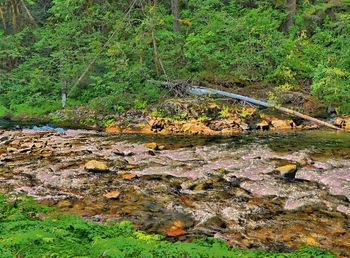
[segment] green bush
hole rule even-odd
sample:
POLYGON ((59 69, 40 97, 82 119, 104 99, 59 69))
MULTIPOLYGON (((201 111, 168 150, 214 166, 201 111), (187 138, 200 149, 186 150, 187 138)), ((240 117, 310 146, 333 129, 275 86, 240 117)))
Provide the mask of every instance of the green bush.
POLYGON ((350 113, 350 73, 347 71, 339 68, 333 67, 326 67, 320 66, 315 72, 314 77, 314 81, 312 86, 312 90, 314 93, 316 95, 327 103, 338 107, 338 113, 350 113))
POLYGON ((322 100, 337 106, 340 112, 349 113, 349 99, 343 95, 348 94, 349 80, 347 75, 340 75, 339 71, 347 73, 350 69, 350 4, 346 1, 297 1, 297 10, 294 24, 287 31, 284 26, 289 13, 284 1, 252 1, 190 0, 185 4, 180 0, 180 30, 174 30, 170 1, 158 0, 156 6, 139 0, 132 8, 122 1, 52 1, 49 6, 41 0, 24 1, 29 9, 19 9, 22 13, 16 17, 11 17, 12 10, 5 11, 15 1, 3 0, 0 5, 5 14, 0 25, 0 103, 11 112, 24 111, 30 113, 49 112, 48 105, 60 102, 62 88, 67 91, 69 103, 86 104, 107 112, 125 111, 131 109, 143 109, 158 101, 163 94, 159 87, 148 82, 154 80, 161 81, 196 77, 209 82, 231 85, 240 82, 247 84, 256 81, 272 83, 278 86, 288 84, 297 90, 304 86, 312 86, 312 92, 322 100), (97 55, 98 57, 85 76, 76 84, 78 78, 97 55), (26 19, 28 10, 33 14, 38 26, 34 26, 26 19), (30 112, 26 107, 36 109, 30 112))

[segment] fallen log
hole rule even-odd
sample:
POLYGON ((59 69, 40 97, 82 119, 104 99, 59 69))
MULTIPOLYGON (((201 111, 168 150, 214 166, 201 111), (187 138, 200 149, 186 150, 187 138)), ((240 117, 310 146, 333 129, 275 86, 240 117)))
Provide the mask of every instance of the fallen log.
POLYGON ((260 106, 268 108, 273 108, 284 113, 290 114, 294 116, 302 118, 302 119, 310 121, 320 125, 322 125, 335 130, 342 130, 342 129, 324 121, 315 118, 301 113, 287 108, 277 106, 269 103, 244 96, 228 92, 204 87, 195 86, 191 86, 188 90, 188 93, 194 95, 209 95, 207 94, 219 95, 239 100, 243 101, 260 106))

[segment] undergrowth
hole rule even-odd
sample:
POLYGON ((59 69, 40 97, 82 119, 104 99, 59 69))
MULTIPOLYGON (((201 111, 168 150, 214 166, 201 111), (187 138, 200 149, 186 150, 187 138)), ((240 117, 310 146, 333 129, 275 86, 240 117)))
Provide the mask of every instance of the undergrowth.
POLYGON ((0 195, 0 258, 25 257, 48 257, 52 258, 65 257, 187 257, 335 257, 330 252, 315 248, 308 247, 292 253, 271 253, 259 250, 247 251, 229 248, 225 242, 213 238, 197 240, 191 243, 176 242, 172 243, 165 241, 163 237, 158 235, 150 235, 143 232, 134 230, 132 224, 128 222, 99 224, 88 221, 76 216, 53 215, 48 207, 36 204, 33 199, 25 196, 16 196, 0 195))

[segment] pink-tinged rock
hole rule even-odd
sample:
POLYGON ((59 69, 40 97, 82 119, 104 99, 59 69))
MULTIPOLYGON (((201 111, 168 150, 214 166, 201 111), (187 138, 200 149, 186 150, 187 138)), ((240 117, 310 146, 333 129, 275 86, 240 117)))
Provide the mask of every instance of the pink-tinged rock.
POLYGON ((246 181, 248 182, 243 182, 240 187, 248 191, 257 196, 277 196, 279 192, 278 191, 273 185, 268 183, 267 181, 261 182, 250 182, 246 181))
POLYGON ((350 215, 350 207, 348 206, 343 205, 339 205, 337 208, 337 212, 338 211, 347 215, 350 215))
POLYGON ((296 178, 301 179, 317 182, 323 184, 327 186, 330 194, 335 195, 344 196, 350 200, 350 168, 348 167, 343 168, 333 169, 328 171, 320 172, 313 170, 302 169, 301 171, 298 171, 296 178))

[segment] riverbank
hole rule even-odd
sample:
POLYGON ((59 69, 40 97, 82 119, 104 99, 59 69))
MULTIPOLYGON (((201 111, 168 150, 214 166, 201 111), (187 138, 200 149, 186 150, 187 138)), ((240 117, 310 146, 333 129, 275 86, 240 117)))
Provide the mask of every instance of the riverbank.
MULTIPOLYGON (((157 106, 148 107, 143 110, 132 110, 125 112, 103 112, 100 110, 92 109, 87 106, 79 106, 68 108, 44 115, 36 116, 23 114, 15 116, 7 113, 6 117, 9 129, 12 125, 20 124, 25 126, 50 124, 54 126, 73 129, 89 129, 103 131, 110 133, 176 135, 234 135, 248 132, 267 131, 281 132, 286 131, 319 129, 318 125, 302 119, 281 113, 273 109, 262 109, 228 99, 217 99, 201 97, 189 97, 185 98, 180 98, 168 99, 164 101, 157 106)), ((292 104, 291 108, 305 112, 324 120, 338 127, 346 130, 350 130, 350 117, 338 117, 319 111, 322 109, 307 109, 311 104, 306 103, 301 107, 292 104)))

